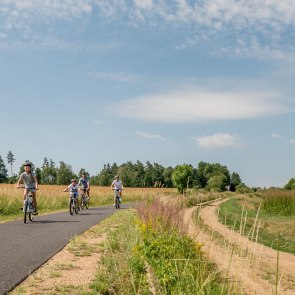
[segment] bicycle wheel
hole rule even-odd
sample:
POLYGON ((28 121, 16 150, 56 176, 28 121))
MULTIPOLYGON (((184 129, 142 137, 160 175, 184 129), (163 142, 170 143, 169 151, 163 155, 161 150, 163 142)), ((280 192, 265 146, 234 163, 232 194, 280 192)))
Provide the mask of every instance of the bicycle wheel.
POLYGON ((73 215, 74 211, 74 200, 75 199, 71 198, 69 204, 70 214, 73 215))
POLYGON ((120 209, 120 206, 119 199, 120 198, 116 197, 115 207, 116 209, 120 209))
POLYGON ((81 200, 81 209, 84 210, 85 199, 84 195, 82 195, 81 200))
POLYGON ((74 210, 75 208, 75 213, 78 214, 78 206, 75 204, 74 210))
POLYGON ((87 210, 89 207, 89 197, 87 197, 85 202, 85 206, 87 210))
POLYGON ((34 203, 33 205, 32 201, 30 201, 28 207, 29 205, 29 212, 28 213, 29 219, 32 223, 33 219, 33 213, 35 210, 34 203))
POLYGON ((26 199, 24 206, 24 223, 26 223, 27 219, 28 205, 28 200, 26 199))

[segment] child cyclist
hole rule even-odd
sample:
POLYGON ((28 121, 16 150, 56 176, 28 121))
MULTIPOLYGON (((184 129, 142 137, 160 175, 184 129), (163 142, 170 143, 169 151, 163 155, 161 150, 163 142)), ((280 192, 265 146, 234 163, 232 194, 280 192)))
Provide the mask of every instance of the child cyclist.
MULTIPOLYGON (((111 187, 112 190, 117 190, 119 192, 120 202, 122 201, 121 196, 122 198, 122 190, 124 189, 123 186, 122 181, 120 180, 118 175, 116 175, 115 178, 116 179, 112 182, 111 187)), ((116 201, 115 197, 116 198, 114 195, 114 202, 116 202, 116 201)), ((114 205, 115 207, 115 204, 114 205)))
MULTIPOLYGON (((80 208, 79 210, 78 194, 78 187, 79 189, 76 179, 71 179, 71 183, 67 188, 62 191, 66 192, 69 191, 74 194, 75 199, 76 201, 76 205, 78 209, 79 212, 80 208)), ((70 199, 69 200, 70 202, 70 199)))
POLYGON ((32 171, 32 165, 28 160, 24 165, 24 171, 20 176, 17 182, 17 188, 21 188, 20 183, 23 182, 25 190, 24 189, 23 199, 25 203, 26 195, 27 194, 29 190, 30 191, 32 192, 32 196, 34 205, 34 210, 33 215, 38 215, 37 206, 36 195, 36 191, 38 188, 38 181, 36 176, 32 171))

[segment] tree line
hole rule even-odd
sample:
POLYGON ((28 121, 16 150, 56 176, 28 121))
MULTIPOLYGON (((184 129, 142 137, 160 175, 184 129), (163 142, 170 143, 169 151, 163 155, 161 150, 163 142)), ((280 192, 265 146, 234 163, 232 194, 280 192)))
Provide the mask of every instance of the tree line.
MULTIPOLYGON (((35 167, 32 162, 32 167, 37 177, 40 184, 51 184, 64 185, 69 183, 72 178, 79 178, 83 172, 89 177, 91 185, 109 186, 116 175, 119 175, 126 187, 175 187, 181 192, 188 188, 201 188, 209 190, 222 191, 229 190, 234 191, 240 186, 245 186, 242 182, 239 174, 235 172, 231 173, 226 166, 216 163, 199 162, 196 168, 189 164, 178 165, 175 167, 165 167, 157 163, 151 163, 148 161, 144 163, 137 161, 134 163, 129 161, 120 165, 107 163, 97 175, 92 176, 82 167, 76 175, 70 165, 61 160, 57 166, 52 159, 44 158, 43 163, 41 167, 35 167)), ((10 150, 7 155, 7 164, 10 165, 10 177, 4 161, 0 155, 0 183, 16 183, 18 175, 23 172, 23 166, 20 167, 18 174, 13 174, 13 164, 15 160, 13 154, 10 150)))

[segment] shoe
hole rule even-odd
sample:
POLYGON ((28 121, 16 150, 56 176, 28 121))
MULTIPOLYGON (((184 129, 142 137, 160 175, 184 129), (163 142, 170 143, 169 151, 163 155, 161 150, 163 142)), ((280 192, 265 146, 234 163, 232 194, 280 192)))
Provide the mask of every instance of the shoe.
POLYGON ((80 208, 78 206, 78 211, 80 211, 80 208))
POLYGON ((31 214, 36 215, 38 215, 38 213, 39 212, 35 211, 31 214))

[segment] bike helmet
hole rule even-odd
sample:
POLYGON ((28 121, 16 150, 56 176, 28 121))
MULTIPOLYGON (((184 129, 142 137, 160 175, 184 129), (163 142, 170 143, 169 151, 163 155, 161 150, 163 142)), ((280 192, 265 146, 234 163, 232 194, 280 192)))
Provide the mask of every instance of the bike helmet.
POLYGON ((24 166, 28 166, 31 167, 32 165, 30 161, 26 161, 24 165, 24 166))

